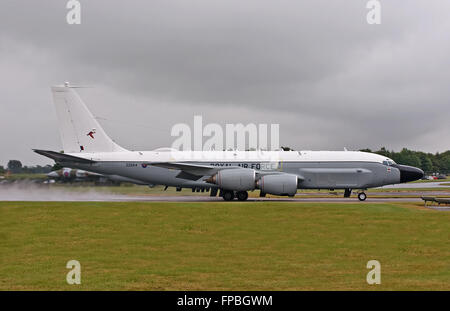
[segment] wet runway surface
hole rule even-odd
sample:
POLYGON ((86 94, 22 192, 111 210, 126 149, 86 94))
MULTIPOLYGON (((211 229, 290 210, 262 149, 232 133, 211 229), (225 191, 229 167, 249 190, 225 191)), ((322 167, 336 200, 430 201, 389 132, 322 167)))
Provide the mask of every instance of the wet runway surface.
MULTIPOLYGON (((0 201, 38 201, 43 202, 47 201, 86 202, 226 202, 220 197, 210 197, 207 193, 203 194, 175 195, 167 195, 161 190, 161 194, 145 195, 133 195, 117 194, 97 191, 93 188, 83 191, 73 191, 62 188, 50 188, 29 186, 25 188, 21 187, 0 187, 0 201)), ((294 198, 283 197, 281 198, 271 198, 249 197, 248 202, 305 202, 350 203, 362 203, 357 199, 355 191, 350 198, 343 198, 341 193, 337 195, 325 191, 312 193, 300 191, 294 198)), ((441 196, 450 197, 450 191, 431 191, 421 192, 417 191, 407 192, 387 192, 367 192, 368 197, 365 202, 372 203, 401 202, 423 202, 420 195, 433 196, 441 196)), ((444 210, 450 210, 449 206, 442 205, 440 206, 437 205, 429 207, 444 210)))
MULTIPOLYGON (((21 195, 17 193, 12 193, 0 195, 0 201, 52 201, 95 202, 226 202, 220 197, 212 197, 205 195, 188 195, 184 196, 180 195, 174 196, 154 195, 150 196, 142 195, 143 196, 91 193, 60 193, 45 192, 40 194, 33 193, 26 195, 21 195)), ((314 197, 298 195, 294 198, 263 198, 257 197, 255 198, 249 197, 247 201, 252 202, 324 202, 347 203, 356 203, 360 202, 356 196, 351 198, 335 197, 314 197)), ((369 195, 365 202, 416 202, 423 201, 419 198, 395 198, 371 197, 369 195)))
MULTIPOLYGON (((7 196, 0 194, 0 201, 39 201, 44 202, 48 201, 79 202, 185 202, 189 203, 202 202, 222 202, 227 203, 220 197, 210 197, 205 195, 169 196, 151 195, 153 196, 137 196, 127 195, 105 194, 89 192, 85 193, 59 193, 56 195, 53 193, 47 193, 36 195, 36 193, 30 196, 17 195, 17 193, 11 193, 7 196)), ((298 195, 294 198, 255 198, 249 197, 246 202, 291 202, 328 203, 350 203, 354 204, 375 203, 379 203, 424 202, 419 198, 404 197, 388 198, 373 196, 368 196, 365 202, 361 202, 355 197, 346 198, 340 197, 305 197, 305 195, 298 195)), ((426 207, 432 209, 442 211, 450 211, 450 205, 427 205, 426 207)))
MULTIPOLYGON (((126 196, 122 197, 119 197, 112 201, 119 201, 158 202, 225 202, 222 198, 218 197, 200 196, 126 196)), ((312 198, 308 197, 282 198, 253 198, 249 197, 247 202, 323 202, 346 203, 358 203, 360 202, 356 197, 352 198, 343 198, 339 197, 333 198, 312 198)), ((421 198, 382 198, 368 197, 365 202, 372 202, 370 203, 379 202, 422 202, 421 198)))

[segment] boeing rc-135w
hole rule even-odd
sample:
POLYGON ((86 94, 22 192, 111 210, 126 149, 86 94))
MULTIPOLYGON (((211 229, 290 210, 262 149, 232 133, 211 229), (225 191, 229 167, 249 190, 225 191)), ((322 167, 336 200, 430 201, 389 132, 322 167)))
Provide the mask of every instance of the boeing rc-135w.
POLYGON ((62 166, 95 172, 100 174, 121 176, 122 180, 138 184, 161 185, 201 190, 210 189, 213 197, 219 192, 226 202, 236 198, 242 201, 248 199, 248 191, 259 189, 260 195, 271 194, 285 196, 294 196, 298 189, 345 189, 345 197, 350 196, 352 189, 358 190, 358 198, 363 202, 366 198, 365 189, 384 185, 408 182, 422 178, 424 172, 418 168, 397 164, 389 158, 377 154, 355 151, 175 151, 171 150, 131 151, 124 149, 110 139, 85 105, 73 87, 66 83, 64 85, 52 87, 53 98, 58 117, 64 153, 44 150, 33 150, 54 160, 62 166))

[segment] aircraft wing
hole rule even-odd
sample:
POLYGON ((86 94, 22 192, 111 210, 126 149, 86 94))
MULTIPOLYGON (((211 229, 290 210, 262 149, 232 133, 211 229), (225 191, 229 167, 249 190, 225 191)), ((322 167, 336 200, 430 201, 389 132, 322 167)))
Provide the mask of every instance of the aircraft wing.
MULTIPOLYGON (((221 170, 230 169, 239 169, 243 167, 237 166, 214 166, 194 164, 177 162, 159 162, 155 163, 149 163, 149 165, 170 169, 181 170, 181 173, 176 176, 179 178, 194 180, 197 180, 204 176, 211 176, 221 170)), ((265 175, 282 174, 282 172, 274 171, 260 171, 256 170, 257 179, 265 175)), ((304 176, 298 175, 300 181, 304 180, 304 176)))
POLYGON ((76 163, 91 164, 96 162, 94 161, 78 157, 65 154, 53 151, 34 149, 33 150, 34 152, 52 159, 56 162, 61 163, 65 162, 76 163))
POLYGON ((214 174, 218 171, 222 169, 235 169, 241 167, 235 166, 219 167, 215 166, 203 165, 186 163, 176 162, 157 162, 155 163, 149 163, 149 165, 170 169, 180 170, 182 171, 179 175, 178 174, 179 178, 187 179, 196 180, 203 176, 210 176, 214 174))

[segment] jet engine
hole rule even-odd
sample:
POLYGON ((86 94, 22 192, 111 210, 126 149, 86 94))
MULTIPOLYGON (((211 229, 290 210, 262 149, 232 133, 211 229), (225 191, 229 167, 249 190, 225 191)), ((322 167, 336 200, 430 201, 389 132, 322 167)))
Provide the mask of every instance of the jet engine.
POLYGON ((246 191, 255 189, 255 182, 256 174, 255 170, 251 169, 240 168, 238 169, 227 169, 218 171, 218 172, 206 181, 216 184, 221 188, 226 190, 241 191, 246 191))
POLYGON ((291 196, 295 195, 297 191, 298 179, 298 175, 288 174, 275 174, 273 175, 269 175, 263 176, 257 181, 256 185, 261 191, 263 193, 278 195, 286 195, 291 196))

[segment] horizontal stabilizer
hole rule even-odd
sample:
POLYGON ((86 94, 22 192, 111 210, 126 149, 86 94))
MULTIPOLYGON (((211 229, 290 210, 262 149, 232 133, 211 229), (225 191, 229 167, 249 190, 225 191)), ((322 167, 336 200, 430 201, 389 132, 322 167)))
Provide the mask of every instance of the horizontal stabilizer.
POLYGON ((56 162, 60 163, 63 162, 77 163, 90 164, 95 163, 95 161, 90 160, 74 156, 68 155, 66 154, 53 151, 52 151, 33 149, 34 152, 52 159, 56 162))

